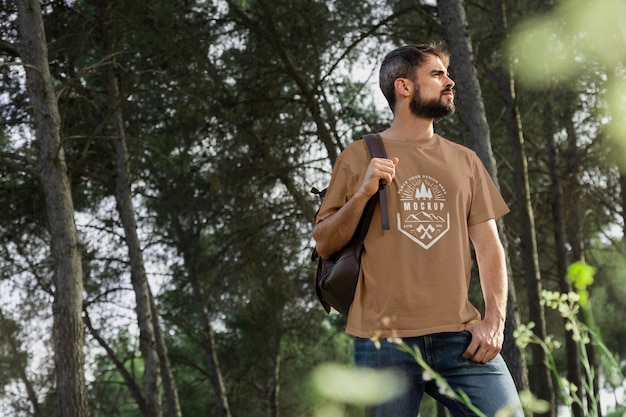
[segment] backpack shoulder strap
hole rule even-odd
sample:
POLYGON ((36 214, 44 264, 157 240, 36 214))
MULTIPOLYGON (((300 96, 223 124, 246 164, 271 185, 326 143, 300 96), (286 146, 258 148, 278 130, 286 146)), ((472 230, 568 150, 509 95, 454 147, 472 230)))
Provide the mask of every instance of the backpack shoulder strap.
MULTIPOLYGON (((368 134, 364 136, 364 140, 371 158, 387 158, 387 156, 382 139, 380 134, 368 134)), ((390 230, 386 184, 384 185, 382 179, 379 183, 379 188, 378 195, 380 204, 381 222, 383 230, 390 230)))

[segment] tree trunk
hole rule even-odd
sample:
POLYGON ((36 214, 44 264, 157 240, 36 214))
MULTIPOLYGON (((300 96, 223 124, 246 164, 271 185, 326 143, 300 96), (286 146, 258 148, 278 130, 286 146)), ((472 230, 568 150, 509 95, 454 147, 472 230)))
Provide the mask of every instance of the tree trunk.
POLYGON ((208 312, 205 306, 203 306, 201 316, 202 325, 203 347, 207 368, 216 399, 218 409, 216 413, 217 417, 232 417, 225 386, 216 348, 215 337, 208 312))
MULTIPOLYGON (((566 231, 569 243, 572 248, 572 258, 576 261, 586 261, 586 247, 584 237, 584 225, 576 202, 579 197, 579 194, 571 194, 567 196, 566 200, 573 203, 568 206, 572 208, 567 215, 567 222, 566 231)), ((566 154, 566 172, 574 173, 578 173, 579 160, 578 137, 575 127, 571 118, 566 121, 565 127, 567 135, 568 146, 566 154)), ((599 385, 597 376, 600 375, 599 365, 595 345, 591 343, 586 346, 588 360, 595 373, 596 377, 592 383, 592 389, 595 394, 595 398, 599 398, 599 385)), ((580 390, 579 395, 582 399, 586 394, 588 398, 587 404, 590 408, 593 400, 589 399, 590 392, 583 392, 583 386, 579 385, 580 390)), ((593 323, 588 323, 583 308, 579 313, 579 321, 593 327, 593 323)), ((574 183, 570 189, 575 193, 578 185, 578 181, 577 176, 571 179, 574 183)), ((586 377, 581 369, 581 384, 586 377)), ((601 410, 600 404, 598 402, 598 410, 601 410)))
POLYGON ((56 395, 59 415, 77 417, 89 416, 84 373, 84 329, 81 316, 83 298, 82 257, 78 233, 75 223, 72 197, 60 132, 60 117, 48 61, 46 40, 40 6, 38 0, 18 0, 17 5, 21 41, 18 49, 25 66, 28 92, 33 110, 32 117, 35 134, 39 150, 38 161, 39 178, 43 189, 50 232, 52 257, 54 264, 53 343, 56 378, 56 395))
POLYGON ((160 359, 161 369, 161 374, 163 382, 163 388, 167 406, 167 415, 170 417, 181 417, 182 413, 180 406, 179 398, 174 375, 172 369, 167 347, 159 318, 158 312, 153 295, 149 289, 151 309, 153 313, 153 326, 155 330, 155 335, 157 351, 160 359))
POLYGON ((144 263, 143 254, 137 232, 137 227, 131 191, 131 182, 127 164, 128 154, 120 104, 121 102, 118 83, 114 70, 116 62, 114 40, 111 32, 110 11, 111 4, 107 2, 103 31, 106 44, 106 50, 110 54, 112 62, 107 68, 108 84, 108 106, 115 153, 115 188, 114 192, 128 250, 131 272, 131 279, 135 295, 141 354, 144 362, 144 371, 143 378, 146 409, 146 417, 162 417, 161 392, 161 381, 159 357, 157 352, 153 317, 154 313, 151 308, 150 293, 144 263))
POLYGON ((280 417, 280 391, 281 369, 280 339, 280 337, 277 337, 277 341, 274 345, 274 354, 272 358, 272 371, 269 395, 269 404, 270 410, 269 417, 280 417))
MULTIPOLYGON (((528 175, 527 159, 521 121, 515 98, 513 77, 509 74, 504 77, 509 84, 509 88, 504 88, 503 93, 507 108, 507 124, 512 145, 513 153, 514 178, 520 225, 520 246, 526 287, 530 321, 535 323, 535 332, 538 337, 545 340, 546 336, 546 322, 543 308, 540 303, 542 287, 539 265, 533 212, 528 175)), ((555 401, 550 373, 546 365, 546 354, 540 346, 534 344, 532 348, 533 357, 532 388, 538 397, 550 402, 551 406, 551 416, 555 411, 555 401)))
MULTIPOLYGON (((503 95, 506 103, 507 123, 513 151, 512 156, 514 169, 513 173, 517 198, 520 226, 520 246, 524 276, 526 287, 530 321, 535 323, 535 332, 538 337, 545 340, 546 336, 546 322, 543 308, 540 303, 542 289, 535 230, 534 215, 531 201, 526 152, 520 117, 516 102, 513 79, 510 73, 504 76, 510 87, 503 89, 503 95)), ((552 381, 549 370, 546 366, 546 354, 539 345, 532 345, 533 358, 532 387, 539 398, 549 401, 551 405, 551 415, 555 414, 555 400, 552 381)))
MULTIPOLYGON (((463 87, 457 91, 457 109, 464 128, 462 132, 464 143, 475 151, 498 186, 498 178, 497 169, 491 148, 490 133, 482 99, 482 94, 475 67, 472 48, 463 1, 437 1, 437 8, 445 33, 447 44, 450 49, 456 82, 463 87)), ((508 258, 508 242, 505 232, 504 223, 501 218, 498 222, 500 238, 507 254, 508 290, 507 314, 505 329, 505 341, 502 352, 519 391, 528 387, 528 381, 526 363, 523 353, 516 344, 512 332, 518 327, 520 320, 510 262, 508 258)))
MULTIPOLYGON (((115 38, 111 21, 109 17, 104 23, 106 48, 113 60, 108 69, 108 105, 110 110, 111 124, 115 141, 116 167, 116 198, 121 220, 124 226, 126 242, 129 248, 129 255, 131 266, 131 277, 137 300, 137 310, 140 332, 140 345, 145 364, 144 383, 144 396, 148 416, 157 416, 162 414, 161 397, 161 380, 170 417, 180 417, 181 413, 178 395, 156 306, 147 278, 142 251, 138 235, 134 207, 132 201, 131 182, 127 164, 128 156, 123 118, 121 107, 122 100, 115 70, 116 58, 115 38)), ((105 14, 108 18, 114 3, 107 1, 105 14)))
MULTIPOLYGON (((558 149, 554 135, 552 110, 548 100, 544 106, 544 131, 549 150, 549 168, 552 185, 551 204, 555 238, 555 245, 560 293, 569 293, 572 289, 571 284, 566 280, 568 265, 565 225, 563 210, 564 205, 558 149)), ((565 341, 567 358, 567 376, 569 381, 578 387, 582 387, 582 378, 578 345, 572 338, 572 332, 567 330, 567 336, 565 341)), ((572 406, 573 417, 584 417, 584 409, 575 402, 572 406)))
MULTIPOLYGON (((517 103, 514 76, 511 63, 505 58, 500 88, 505 107, 507 128, 512 147, 513 173, 520 225, 520 248, 523 264, 530 321, 535 322, 535 334, 542 339, 546 339, 546 322, 543 308, 540 303, 540 298, 542 287, 537 248, 534 219, 528 176, 528 168, 522 124, 517 103)), ((546 366, 546 354, 540 346, 532 345, 532 360, 531 387, 538 397, 550 402, 550 411, 542 415, 554 417, 556 413, 556 403, 550 371, 546 366)), ((497 14, 503 33, 507 33, 508 27, 505 0, 498 2, 497 14)))
POLYGON ((572 119, 566 120, 565 129, 567 136, 567 149, 565 153, 565 167, 564 171, 575 175, 568 180, 572 183, 568 193, 564 197, 570 208, 566 214, 566 233, 567 239, 572 249, 572 261, 585 261, 585 244, 583 236, 583 226, 580 213, 576 202, 579 197, 575 188, 579 185, 578 179, 579 165, 580 164, 578 144, 578 137, 572 119))
POLYGON ((198 253, 202 253, 204 249, 194 250, 202 247, 199 241, 199 235, 194 235, 184 228, 177 216, 178 213, 172 213, 172 224, 179 242, 179 249, 182 254, 192 287, 193 299, 197 306, 199 332, 201 337, 201 347, 216 405, 215 417, 232 417, 227 393, 216 346, 215 335, 211 321, 211 317, 206 303, 208 298, 198 278, 202 273, 203 268, 198 257, 198 253), (189 240, 194 243, 186 244, 189 240))
POLYGON ((131 279, 136 301, 136 310, 140 336, 140 348, 144 364, 144 396, 146 404, 146 417, 162 417, 161 394, 161 367, 157 350, 154 325, 154 313, 151 307, 149 286, 145 269, 143 255, 138 235, 135 215, 130 187, 130 180, 127 166, 128 154, 126 146, 125 135, 119 102, 119 91, 113 70, 110 66, 108 71, 109 81, 109 108, 113 111, 111 117, 114 134, 115 162, 115 196, 121 221, 125 232, 125 240, 128 247, 129 258, 131 267, 131 279))
POLYGON ((456 92, 455 99, 459 117, 463 127, 461 131, 464 143, 475 151, 487 169, 491 173, 497 173, 491 147, 489 127, 487 123, 480 85, 477 77, 468 25, 464 7, 464 1, 437 1, 437 11, 445 33, 446 43, 452 56, 450 65, 456 83, 459 87, 456 92))
POLYGON ((512 376, 518 391, 527 390, 529 386, 528 372, 526 359, 521 349, 516 343, 513 333, 518 328, 520 321, 520 316, 510 259, 509 244, 504 231, 504 222, 501 218, 498 222, 501 238, 505 253, 507 254, 507 272, 509 279, 507 313, 507 317, 505 325, 505 337, 502 351, 502 355, 512 376))

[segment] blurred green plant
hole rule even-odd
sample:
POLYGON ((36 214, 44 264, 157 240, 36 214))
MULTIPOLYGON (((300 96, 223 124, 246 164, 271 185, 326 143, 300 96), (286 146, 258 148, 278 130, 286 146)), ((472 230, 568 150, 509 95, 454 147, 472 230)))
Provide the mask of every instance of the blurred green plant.
POLYGON ((319 397, 315 411, 315 417, 345 417, 349 405, 362 406, 367 406, 386 402, 396 397, 405 391, 407 387, 406 379, 398 372, 388 369, 357 368, 331 363, 319 365, 312 373, 312 384, 319 397))
MULTIPOLYGON (((558 6, 550 13, 526 20, 518 27, 510 38, 507 48, 511 60, 515 65, 517 78, 532 87, 544 88, 555 81, 564 82, 573 82, 577 76, 593 71, 600 73, 605 82, 602 97, 605 104, 596 110, 602 111, 606 108, 608 119, 602 113, 600 119, 605 121, 608 134, 619 149, 626 152, 626 68, 626 0, 567 0, 558 2, 558 6)), ((623 158, 617 158, 617 163, 624 163, 623 158)))
MULTIPOLYGON (((583 387, 578 387, 560 374, 553 354, 555 350, 561 347, 561 343, 550 335, 544 340, 535 335, 532 330, 535 325, 532 321, 526 325, 521 325, 515 330, 514 335, 517 345, 524 349, 530 344, 538 344, 545 351, 547 358, 546 365, 553 375, 562 398, 572 415, 575 404, 588 411, 587 417, 596 417, 600 415, 599 405, 600 401, 599 395, 593 388, 594 381, 599 377, 592 366, 587 351, 587 344, 594 343, 602 359, 602 369, 610 386, 614 390, 624 385, 625 380, 619 362, 602 341, 599 333, 592 325, 586 324, 579 319, 582 310, 586 323, 593 323, 591 312, 588 288, 594 281, 595 268, 583 262, 575 262, 568 268, 568 279, 576 290, 566 294, 543 290, 541 304, 559 312, 566 322, 565 329, 571 332, 571 337, 577 344, 585 377, 583 387), (586 395, 587 403, 582 399, 586 395)), ((615 416, 626 416, 626 409, 615 410, 615 416)))
MULTIPOLYGON (((315 412, 315 417, 346 417, 349 405, 367 406, 389 401, 404 392, 408 388, 406 378, 400 373, 390 370, 379 370, 359 368, 352 368, 335 364, 323 364, 312 373, 313 386, 320 397, 315 412)), ((455 391, 447 382, 444 377, 431 368, 423 358, 418 347, 407 345, 400 337, 390 337, 385 340, 397 344, 399 349, 411 355, 423 370, 423 377, 425 381, 435 381, 440 393, 463 404, 475 413, 477 417, 487 417, 481 411, 474 406, 468 396, 462 391, 455 391)), ((528 390, 520 392, 520 398, 523 408, 530 413, 542 413, 548 410, 549 404, 545 401, 536 399, 528 390)), ((508 417, 514 415, 515 409, 505 407, 496 413, 496 417, 508 417)), ((372 341, 379 347, 381 342, 378 336, 373 336, 372 341)))

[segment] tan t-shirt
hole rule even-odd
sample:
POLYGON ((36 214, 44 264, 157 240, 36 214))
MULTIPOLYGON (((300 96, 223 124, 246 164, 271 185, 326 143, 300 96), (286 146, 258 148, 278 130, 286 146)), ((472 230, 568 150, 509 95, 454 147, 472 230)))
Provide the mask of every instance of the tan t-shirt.
MULTIPOLYGON (((410 337, 441 332, 460 331, 469 320, 480 319, 480 314, 467 298, 471 271, 471 259, 468 226, 504 216, 509 210, 481 161, 472 150, 435 135, 431 139, 420 142, 384 140, 388 158, 399 157, 395 181, 388 186, 389 211, 391 230, 383 231, 378 206, 375 212, 364 244, 365 248, 362 256, 361 273, 354 300, 348 315, 346 333, 357 337, 388 336, 410 337)), ((327 193, 316 220, 321 221, 336 212, 354 193, 364 177, 369 161, 369 156, 363 140, 358 140, 348 146, 337 159, 327 193)))

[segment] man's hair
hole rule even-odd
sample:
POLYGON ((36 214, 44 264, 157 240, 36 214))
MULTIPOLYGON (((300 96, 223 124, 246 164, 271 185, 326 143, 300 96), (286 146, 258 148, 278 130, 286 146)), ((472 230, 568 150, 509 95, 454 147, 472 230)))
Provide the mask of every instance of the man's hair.
POLYGON ((415 44, 399 47, 386 55, 381 65, 379 76, 379 85, 392 111, 395 112, 395 89, 394 84, 396 79, 401 78, 407 78, 414 82, 416 81, 416 70, 422 66, 428 55, 433 55, 441 59, 446 66, 448 65, 450 56, 443 44, 415 44))

